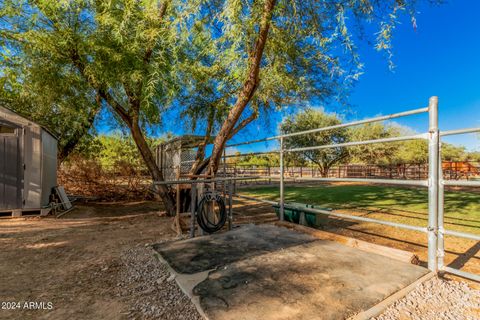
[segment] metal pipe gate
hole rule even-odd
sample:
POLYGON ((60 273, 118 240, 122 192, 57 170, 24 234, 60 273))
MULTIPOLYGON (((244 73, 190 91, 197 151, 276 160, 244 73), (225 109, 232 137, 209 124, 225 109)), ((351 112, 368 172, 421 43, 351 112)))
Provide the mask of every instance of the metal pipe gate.
MULTIPOLYGON (((421 227, 369 218, 310 208, 302 208, 303 211, 328 215, 346 219, 374 223, 426 233, 428 240, 428 268, 435 273, 447 272, 480 282, 480 276, 444 266, 444 235, 460 237, 480 241, 480 236, 472 234, 444 229, 444 185, 480 187, 480 181, 444 181, 441 163, 441 137, 460 134, 480 132, 480 128, 470 128, 440 132, 438 125, 438 97, 434 96, 429 99, 428 107, 342 124, 265 138, 227 145, 226 148, 268 141, 278 141, 280 149, 263 152, 248 153, 248 155, 254 155, 278 153, 280 157, 280 197, 279 201, 280 219, 283 220, 285 207, 284 190, 285 173, 284 168, 284 154, 289 153, 323 149, 412 140, 417 139, 426 139, 428 143, 428 165, 429 171, 427 180, 402 180, 347 178, 294 178, 298 181, 340 181, 363 182, 383 184, 420 186, 428 188, 428 223, 426 227, 421 227), (284 140, 292 137, 335 129, 350 127, 375 122, 388 120, 423 113, 429 113, 429 130, 425 133, 404 136, 327 145, 322 145, 300 148, 285 149, 284 140)), ((237 157, 247 154, 238 154, 232 155, 224 155, 224 160, 229 157, 237 157)), ((268 203, 275 202, 256 199, 268 203)))

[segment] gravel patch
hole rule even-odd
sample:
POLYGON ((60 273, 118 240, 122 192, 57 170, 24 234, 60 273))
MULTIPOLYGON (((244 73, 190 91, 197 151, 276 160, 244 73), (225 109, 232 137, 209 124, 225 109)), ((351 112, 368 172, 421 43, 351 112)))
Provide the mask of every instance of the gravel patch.
POLYGON ((119 295, 129 301, 131 305, 127 318, 134 319, 197 320, 203 319, 197 311, 195 307, 190 300, 181 290, 165 265, 159 261, 158 254, 150 246, 145 247, 136 247, 125 252, 122 257, 121 262, 123 265, 121 276, 121 281, 117 285, 119 288, 119 295))
POLYGON ((397 301, 392 305, 381 315, 372 319, 379 320, 409 319, 418 320, 472 320, 479 319, 480 315, 480 291, 470 288, 467 283, 436 278, 432 278, 417 287, 403 298, 397 301))

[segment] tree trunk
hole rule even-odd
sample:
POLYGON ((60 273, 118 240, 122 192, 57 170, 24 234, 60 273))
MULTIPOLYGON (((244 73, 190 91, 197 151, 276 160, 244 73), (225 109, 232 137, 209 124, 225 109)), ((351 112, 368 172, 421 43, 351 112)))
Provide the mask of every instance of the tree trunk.
POLYGON ((319 169, 320 167, 320 174, 322 178, 326 178, 328 177, 328 173, 330 168, 328 167, 324 167, 320 166, 319 169))
POLYGON ((259 83, 259 76, 260 66, 269 31, 272 15, 276 0, 265 0, 264 9, 260 25, 260 28, 254 49, 249 59, 249 70, 247 78, 237 98, 237 100, 227 117, 215 139, 212 153, 209 164, 209 169, 215 173, 218 171, 219 165, 227 140, 231 138, 233 132, 237 122, 248 104, 251 100, 259 83))
MULTIPOLYGON (((139 151, 154 181, 164 181, 163 175, 160 169, 157 165, 151 149, 150 148, 136 119, 132 120, 130 128, 133 140, 136 144, 139 151)), ((171 216, 175 216, 176 208, 175 202, 166 185, 154 185, 154 189, 160 197, 164 203, 167 214, 171 216)))
MULTIPOLYGON (((89 84, 97 91, 98 97, 104 100, 123 121, 129 127, 134 141, 152 177, 153 181, 164 181, 163 174, 156 164, 152 151, 149 146, 139 125, 139 116, 140 100, 131 92, 127 86, 124 86, 131 108, 131 112, 128 112, 108 91, 105 87, 97 83, 92 78, 87 76, 85 72, 85 66, 80 57, 79 53, 75 50, 73 50, 70 57, 80 73, 89 84)), ((160 197, 164 203, 167 214, 172 216, 175 215, 175 203, 173 195, 169 193, 167 185, 154 185, 154 190, 160 197)))

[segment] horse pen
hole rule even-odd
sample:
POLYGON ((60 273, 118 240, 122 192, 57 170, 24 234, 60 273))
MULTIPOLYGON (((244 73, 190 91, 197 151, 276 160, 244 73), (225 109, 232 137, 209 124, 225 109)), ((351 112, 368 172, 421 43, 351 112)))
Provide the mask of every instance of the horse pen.
MULTIPOLYGON (((304 149, 284 149, 284 140, 299 135, 332 130, 328 127, 247 142, 246 144, 278 141, 277 149, 264 150, 266 154, 279 153, 280 159, 279 174, 261 175, 227 168, 227 158, 240 155, 224 153, 224 165, 214 177, 207 173, 192 178, 181 166, 192 162, 188 151, 196 147, 195 138, 176 139, 167 151, 158 151, 157 161, 167 161, 162 167, 169 179, 153 183, 167 185, 178 194, 189 189, 186 205, 180 205, 177 197, 177 215, 173 219, 164 215, 162 205, 154 201, 130 202, 89 202, 77 204, 77 208, 58 219, 32 217, 17 219, 2 219, 0 223, 5 229, 2 271, 2 298, 14 296, 25 302, 39 296, 57 305, 51 311, 45 303, 45 318, 62 319, 73 316, 83 318, 224 319, 399 319, 413 315, 426 319, 448 318, 447 314, 466 319, 479 318, 479 292, 474 289, 479 279, 480 265, 478 261, 479 219, 472 211, 478 210, 478 181, 471 177, 467 180, 445 179, 443 175, 446 168, 440 161, 440 138, 448 135, 478 132, 480 128, 440 131, 437 124, 437 98, 432 96, 428 107, 339 125, 345 127, 425 113, 429 114, 429 132, 399 137, 308 147, 318 149, 422 139, 429 140, 428 172, 419 179, 364 176, 319 177, 313 175, 289 176, 284 165, 284 156, 304 149), (452 281, 458 277, 474 281, 469 283, 452 281)), ((37 311, 29 308, 7 313, 13 319, 38 315, 37 311)), ((227 148, 236 148, 241 144, 230 144, 227 148)))

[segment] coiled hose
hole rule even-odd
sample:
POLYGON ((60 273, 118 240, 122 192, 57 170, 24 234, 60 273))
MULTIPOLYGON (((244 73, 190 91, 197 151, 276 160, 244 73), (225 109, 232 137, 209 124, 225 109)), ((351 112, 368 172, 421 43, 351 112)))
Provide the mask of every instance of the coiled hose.
POLYGON ((227 219, 227 215, 225 203, 222 197, 217 193, 209 191, 209 192, 204 193, 199 203, 197 210, 197 221, 199 225, 205 232, 209 233, 213 233, 219 231, 225 224, 227 219), (218 207, 218 214, 216 213, 214 208, 216 204, 218 207))

